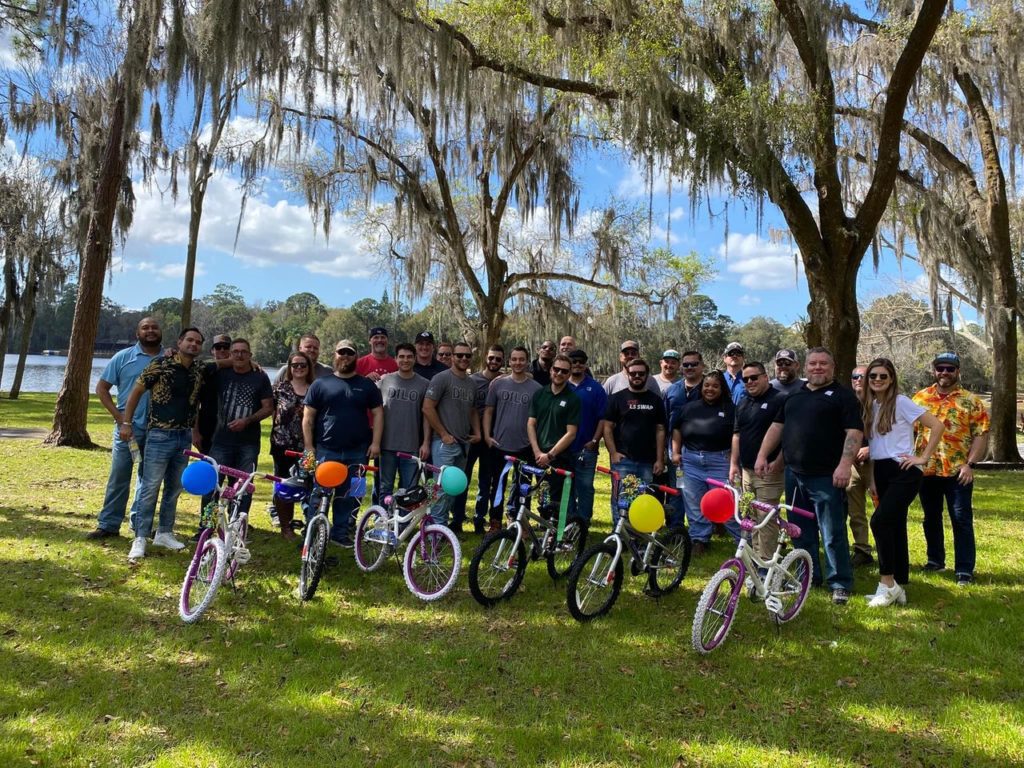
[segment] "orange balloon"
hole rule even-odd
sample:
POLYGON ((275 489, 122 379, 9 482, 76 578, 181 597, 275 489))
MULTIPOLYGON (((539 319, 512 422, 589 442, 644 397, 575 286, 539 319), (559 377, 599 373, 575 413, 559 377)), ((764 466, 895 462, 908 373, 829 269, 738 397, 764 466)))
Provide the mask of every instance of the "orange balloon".
POLYGON ((725 488, 713 488, 703 495, 700 503, 701 511, 704 517, 714 523, 723 523, 733 519, 735 506, 734 495, 725 488))
POLYGON ((325 461, 318 465, 315 472, 315 477, 318 484, 323 487, 328 488, 336 488, 345 482, 348 476, 348 469, 346 465, 336 461, 325 461))

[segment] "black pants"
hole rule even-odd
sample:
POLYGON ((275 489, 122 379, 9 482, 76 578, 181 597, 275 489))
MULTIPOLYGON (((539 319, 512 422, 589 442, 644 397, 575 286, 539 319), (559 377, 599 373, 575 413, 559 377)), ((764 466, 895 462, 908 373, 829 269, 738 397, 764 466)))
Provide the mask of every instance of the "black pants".
POLYGON ((909 581, 909 553, 907 527, 908 509, 918 492, 923 476, 921 470, 916 466, 905 469, 900 469, 900 461, 893 459, 874 460, 874 476, 879 502, 871 518, 870 525, 875 539, 880 575, 893 577, 897 584, 906 585, 909 581))

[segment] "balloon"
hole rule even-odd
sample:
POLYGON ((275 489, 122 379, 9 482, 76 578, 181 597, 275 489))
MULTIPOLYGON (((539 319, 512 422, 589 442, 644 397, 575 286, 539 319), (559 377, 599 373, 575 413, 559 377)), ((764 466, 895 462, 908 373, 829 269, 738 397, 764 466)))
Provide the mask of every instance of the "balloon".
POLYGON ((701 511, 704 517, 715 523, 723 523, 733 519, 735 507, 734 495, 728 490, 724 488, 714 488, 705 493, 700 502, 701 511))
POLYGON ((440 484, 445 493, 450 496, 457 496, 466 490, 468 486, 468 478, 463 470, 455 466, 445 466, 441 468, 440 479, 440 484))
POLYGON ((336 461, 324 461, 317 466, 315 474, 316 481, 321 487, 330 488, 335 488, 344 483, 348 476, 348 469, 346 465, 336 461))
POLYGON ((190 494, 202 496, 213 491, 217 486, 217 472, 210 463, 203 461, 198 461, 189 464, 182 473, 181 480, 182 487, 190 494))
POLYGON ((663 506, 657 498, 649 494, 642 494, 634 499, 630 505, 628 512, 628 517, 631 527, 642 533, 653 533, 661 528, 665 523, 665 515, 663 506))

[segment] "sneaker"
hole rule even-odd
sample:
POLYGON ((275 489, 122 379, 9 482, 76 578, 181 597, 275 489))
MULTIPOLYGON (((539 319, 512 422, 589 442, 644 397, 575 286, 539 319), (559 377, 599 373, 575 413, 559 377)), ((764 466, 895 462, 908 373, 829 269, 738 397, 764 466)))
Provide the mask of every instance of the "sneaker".
POLYGON ((273 502, 269 502, 267 506, 267 510, 273 527, 278 529, 280 526, 280 522, 277 511, 276 506, 273 502))
POLYGON ((343 538, 337 539, 332 538, 331 541, 343 548, 350 549, 354 549, 354 542, 351 536, 344 536, 343 538))
POLYGON ((968 586, 973 583, 974 579, 973 575, 968 573, 956 573, 956 582, 957 586, 963 588, 968 586))
POLYGON ((873 564, 875 561, 871 554, 860 550, 856 550, 851 559, 851 563, 853 567, 859 567, 873 564))
POLYGON ((144 557, 145 558, 147 541, 145 537, 134 537, 128 556, 129 561, 136 561, 144 557))
POLYGON ((153 542, 154 546, 162 547, 172 551, 179 551, 186 548, 185 544, 175 538, 172 532, 158 532, 154 537, 153 542))
POLYGON ((945 570, 945 566, 940 564, 933 561, 927 561, 923 567, 923 571, 934 572, 940 572, 945 570))
POLYGON ((115 531, 111 531, 97 527, 96 529, 87 533, 85 537, 86 539, 95 541, 113 537, 119 537, 119 532, 115 531))
POLYGON ((699 557, 703 555, 707 550, 707 543, 699 541, 693 541, 691 548, 691 557, 699 557))
POLYGON ((895 583, 892 588, 880 583, 874 596, 872 596, 868 603, 869 607, 886 607, 897 603, 901 605, 906 605, 906 595, 905 591, 901 585, 895 583))
POLYGON ((831 600, 833 605, 846 605, 849 601, 850 595, 850 591, 844 588, 837 588, 832 590, 831 595, 831 600))
POLYGON ((473 523, 474 533, 478 535, 481 535, 487 532, 487 527, 485 521, 482 519, 474 519, 473 523))

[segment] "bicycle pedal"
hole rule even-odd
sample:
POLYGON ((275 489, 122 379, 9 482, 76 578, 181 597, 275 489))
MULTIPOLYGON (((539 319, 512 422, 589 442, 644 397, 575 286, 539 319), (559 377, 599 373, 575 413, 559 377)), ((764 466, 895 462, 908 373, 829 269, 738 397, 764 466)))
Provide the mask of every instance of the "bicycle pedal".
POLYGON ((777 614, 782 612, 783 608, 782 601, 777 597, 773 595, 769 595, 764 601, 766 609, 770 612, 777 614))
POLYGON ((249 562, 251 558, 251 553, 246 547, 239 547, 234 554, 234 559, 238 564, 243 565, 249 562))

